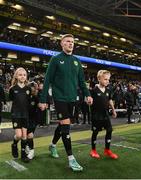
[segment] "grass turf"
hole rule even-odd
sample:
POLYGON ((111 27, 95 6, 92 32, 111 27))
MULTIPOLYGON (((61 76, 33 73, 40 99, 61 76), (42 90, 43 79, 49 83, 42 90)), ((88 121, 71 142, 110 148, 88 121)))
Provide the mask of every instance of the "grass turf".
MULTIPOLYGON (((62 143, 58 143, 58 149, 60 157, 59 159, 52 159, 49 154, 48 149, 48 145, 52 137, 44 137, 35 139, 36 155, 35 159, 28 164, 24 164, 19 160, 15 160, 29 169, 22 172, 19 172, 4 162, 11 159, 10 148, 10 143, 1 143, 0 152, 0 178, 3 179, 35 179, 141 179, 141 173, 140 169, 141 165, 141 135, 140 131, 141 127, 141 124, 133 124, 131 125, 125 125, 119 126, 114 128, 113 136, 120 136, 124 140, 115 143, 133 147, 140 149, 138 150, 122 147, 123 146, 118 147, 112 146, 112 150, 119 155, 119 160, 113 160, 103 156, 104 144, 97 144, 97 150, 101 156, 101 160, 93 159, 89 156, 90 145, 77 143, 75 141, 84 139, 85 138, 90 138, 92 132, 88 131, 84 131, 72 133, 72 139, 74 140, 73 145, 73 150, 76 157, 78 161, 84 168, 84 172, 72 172, 68 167, 68 162, 62 143)), ((104 131, 98 135, 102 137, 105 132, 104 131)))

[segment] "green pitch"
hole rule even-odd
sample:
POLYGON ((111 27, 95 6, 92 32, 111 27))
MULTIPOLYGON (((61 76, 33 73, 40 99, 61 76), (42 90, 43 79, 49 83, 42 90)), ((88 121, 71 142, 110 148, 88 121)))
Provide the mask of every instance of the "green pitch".
MULTIPOLYGON (((101 160, 93 159, 89 156, 91 131, 84 131, 72 133, 71 138, 72 136, 73 151, 75 156, 78 161, 84 168, 84 172, 72 172, 68 167, 68 162, 64 148, 60 140, 58 146, 58 150, 60 157, 59 159, 52 159, 49 154, 48 147, 52 137, 43 137, 35 139, 35 149, 36 155, 35 159, 28 164, 22 163, 19 159, 15 161, 27 168, 26 170, 19 172, 15 169, 4 162, 12 159, 10 152, 10 146, 11 142, 5 143, 0 143, 0 179, 42 179, 40 178, 47 179, 100 179, 141 179, 141 170, 140 172, 141 164, 141 124, 139 123, 137 124, 126 125, 118 126, 114 127, 113 138, 111 149, 120 156, 118 160, 113 160, 103 156, 104 144, 101 140, 97 146, 97 150, 101 156, 101 160)), ((103 130, 99 135, 98 139, 102 140, 105 133, 103 130)))

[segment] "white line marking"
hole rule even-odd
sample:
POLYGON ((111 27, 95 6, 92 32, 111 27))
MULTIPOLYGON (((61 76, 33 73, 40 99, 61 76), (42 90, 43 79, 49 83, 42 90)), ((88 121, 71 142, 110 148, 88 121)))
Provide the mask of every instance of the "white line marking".
POLYGON ((122 147, 134 150, 140 151, 140 149, 138 148, 131 147, 123 145, 117 144, 112 144, 113 146, 122 147))
POLYGON ((5 162, 14 168, 18 171, 20 172, 28 169, 22 165, 18 163, 13 160, 9 160, 11 161, 5 161, 5 162))

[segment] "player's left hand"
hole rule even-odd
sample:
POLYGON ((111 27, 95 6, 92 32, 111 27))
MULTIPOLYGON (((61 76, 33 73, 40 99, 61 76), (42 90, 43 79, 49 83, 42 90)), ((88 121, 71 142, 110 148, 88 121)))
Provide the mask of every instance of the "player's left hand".
POLYGON ((93 98, 90 96, 89 95, 86 99, 86 103, 89 105, 92 105, 93 103, 93 98))
POLYGON ((38 106, 41 110, 42 111, 43 111, 48 108, 48 104, 44 103, 39 103, 38 106))
POLYGON ((115 118, 117 117, 117 114, 115 110, 113 110, 112 113, 112 117, 115 118))

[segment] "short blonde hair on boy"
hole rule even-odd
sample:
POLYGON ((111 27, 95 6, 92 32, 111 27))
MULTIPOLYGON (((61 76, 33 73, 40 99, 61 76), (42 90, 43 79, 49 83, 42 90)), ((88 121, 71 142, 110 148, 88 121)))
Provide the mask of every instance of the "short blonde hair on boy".
POLYGON ((97 78, 98 78, 106 74, 111 75, 110 71, 106 70, 99 70, 97 74, 97 78))
POLYGON ((74 36, 71 34, 66 34, 62 36, 61 41, 65 38, 68 37, 72 37, 74 40, 74 36))

